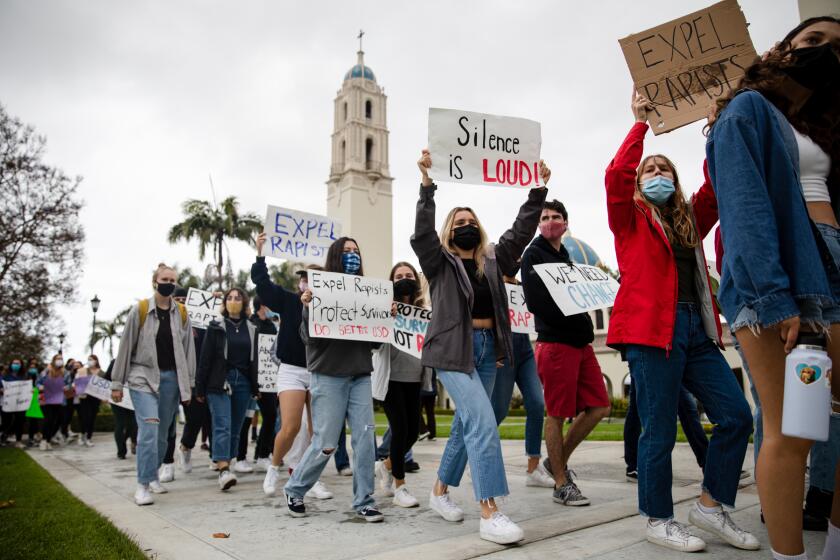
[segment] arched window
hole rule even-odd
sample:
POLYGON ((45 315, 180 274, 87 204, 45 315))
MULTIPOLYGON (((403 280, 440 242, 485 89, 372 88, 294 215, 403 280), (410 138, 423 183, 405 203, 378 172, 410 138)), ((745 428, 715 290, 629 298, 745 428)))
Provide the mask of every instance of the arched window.
POLYGON ((373 169, 373 159, 372 161, 374 143, 372 138, 368 137, 365 143, 365 155, 366 169, 373 169))
POLYGON ((596 325, 596 330, 603 330, 604 328, 604 316, 603 311, 599 309, 595 311, 596 325))
POLYGON ((342 139, 341 144, 339 157, 340 157, 339 163, 343 170, 346 154, 346 141, 342 139))
POLYGON ((372 119, 372 102, 368 99, 365 103, 365 118, 369 120, 372 119))
POLYGON ((343 107, 343 121, 346 122, 348 117, 348 106, 347 102, 344 102, 343 107))

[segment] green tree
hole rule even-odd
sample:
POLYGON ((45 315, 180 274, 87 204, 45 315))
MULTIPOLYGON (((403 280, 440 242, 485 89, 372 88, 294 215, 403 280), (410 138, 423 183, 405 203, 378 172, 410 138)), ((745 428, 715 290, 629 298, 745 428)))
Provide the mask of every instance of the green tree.
POLYGON ((224 258, 225 240, 230 239, 244 241, 255 245, 255 236, 262 230, 263 224, 259 216, 252 213, 240 213, 236 198, 232 196, 227 198, 217 207, 206 201, 191 199, 183 203, 184 220, 171 228, 168 235, 168 242, 174 243, 196 239, 199 245, 199 257, 204 260, 207 249, 212 246, 217 275, 218 288, 223 290, 224 276, 224 258))
POLYGON ((272 282, 279 285, 288 290, 293 292, 297 291, 299 278, 295 271, 300 267, 289 261, 286 261, 279 265, 272 265, 268 267, 269 272, 272 282))
POLYGON ((111 321, 96 321, 89 345, 92 349, 101 342, 104 349, 107 342, 110 358, 113 359, 114 355, 114 338, 119 338, 122 326, 116 319, 111 321))

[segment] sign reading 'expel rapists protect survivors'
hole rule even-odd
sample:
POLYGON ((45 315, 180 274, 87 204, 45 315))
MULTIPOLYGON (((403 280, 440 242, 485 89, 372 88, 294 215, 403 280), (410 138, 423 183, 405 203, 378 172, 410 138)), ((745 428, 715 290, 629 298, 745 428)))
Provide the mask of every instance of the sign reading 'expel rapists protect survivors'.
POLYGON ((312 293, 312 301, 309 308, 308 334, 313 337, 389 343, 391 340, 394 320, 391 315, 393 296, 393 285, 391 281, 322 271, 309 270, 309 288, 312 293))
POLYGON ((428 143, 432 160, 431 177, 439 181, 523 188, 542 187, 539 172, 541 141, 541 124, 532 120, 447 109, 429 108, 428 143))
POLYGON ((560 263, 536 264, 534 268, 547 288, 551 296, 562 312, 567 316, 613 306, 619 286, 615 279, 599 268, 591 265, 560 263))
POLYGON ((324 265, 329 246, 341 236, 341 223, 334 219, 327 217, 279 207, 268 206, 264 229, 267 239, 264 251, 267 256, 294 261, 320 265, 324 265))

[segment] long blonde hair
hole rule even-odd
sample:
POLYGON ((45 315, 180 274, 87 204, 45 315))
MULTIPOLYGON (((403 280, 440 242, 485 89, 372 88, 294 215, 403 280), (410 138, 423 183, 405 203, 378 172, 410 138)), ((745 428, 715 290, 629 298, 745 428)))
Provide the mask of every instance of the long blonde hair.
POLYGON ((459 212, 464 211, 470 212, 475 220, 480 234, 480 242, 473 251, 473 257, 476 263, 478 275, 482 277, 484 273, 485 255, 486 249, 489 242, 488 237, 475 212, 469 207, 454 207, 448 214, 441 229, 439 237, 442 245, 446 250, 455 255, 459 254, 452 242, 452 232, 454 228, 455 215, 459 212))
POLYGON ((61 358, 64 363, 63 355, 59 353, 60 354, 55 354, 47 367, 48 376, 52 378, 62 377, 64 374, 64 366, 56 368, 54 365, 56 358, 61 358))
POLYGON ((689 248, 696 248, 700 243, 699 237, 693 223, 690 204, 686 200, 682 191, 676 169, 672 161, 664 155, 656 154, 645 157, 637 168, 636 179, 636 191, 639 199, 659 217, 664 231, 671 245, 677 244, 689 248), (665 205, 657 206, 648 201, 644 196, 641 189, 641 178, 645 165, 652 159, 660 159, 664 161, 673 175, 675 191, 673 195, 665 205))

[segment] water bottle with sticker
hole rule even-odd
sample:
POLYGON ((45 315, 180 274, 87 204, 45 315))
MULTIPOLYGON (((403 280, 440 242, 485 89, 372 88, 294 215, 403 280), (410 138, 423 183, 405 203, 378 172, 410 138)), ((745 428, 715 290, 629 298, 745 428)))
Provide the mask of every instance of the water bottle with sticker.
POLYGON ((831 390, 830 383, 832 362, 827 353, 826 335, 815 333, 800 333, 796 346, 786 359, 782 425, 782 431, 784 435, 818 441, 828 441, 831 406, 831 390))

